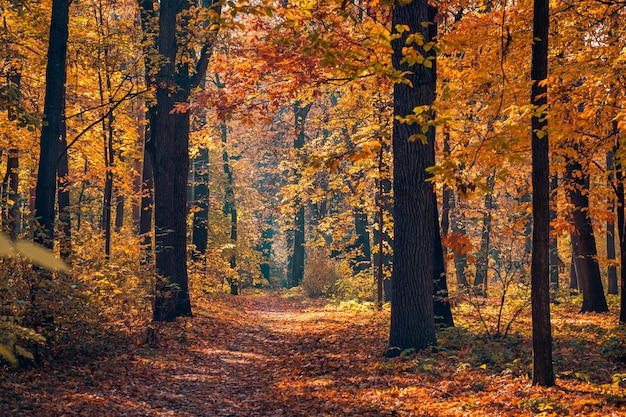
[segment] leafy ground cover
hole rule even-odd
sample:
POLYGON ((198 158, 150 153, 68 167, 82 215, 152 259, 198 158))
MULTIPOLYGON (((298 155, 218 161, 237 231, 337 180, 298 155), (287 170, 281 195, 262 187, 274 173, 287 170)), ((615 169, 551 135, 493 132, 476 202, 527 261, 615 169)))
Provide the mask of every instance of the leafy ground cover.
POLYGON ((558 386, 550 389, 532 387, 529 379, 531 358, 528 320, 523 315, 510 335, 495 340, 484 336, 470 307, 457 307, 457 328, 439 333, 440 345, 428 352, 407 352, 398 358, 384 360, 389 314, 358 303, 337 303, 261 293, 235 297, 218 294, 205 295, 195 307, 195 318, 162 325, 150 332, 158 338, 146 341, 147 323, 133 326, 134 321, 119 321, 97 349, 18 371, 2 370, 0 385, 0 415, 19 416, 509 416, 519 415, 626 416, 626 350, 622 331, 616 328, 609 315, 578 315, 573 305, 560 305, 555 313, 555 357, 558 386))

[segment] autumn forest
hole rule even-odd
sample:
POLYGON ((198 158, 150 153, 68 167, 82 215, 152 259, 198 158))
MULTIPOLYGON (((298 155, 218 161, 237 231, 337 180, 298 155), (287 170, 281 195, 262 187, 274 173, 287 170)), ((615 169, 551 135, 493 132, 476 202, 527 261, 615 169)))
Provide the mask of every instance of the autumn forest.
POLYGON ((605 0, 0 0, 0 358, 0 416, 626 416, 626 226, 625 222, 626 126, 626 2, 605 0))

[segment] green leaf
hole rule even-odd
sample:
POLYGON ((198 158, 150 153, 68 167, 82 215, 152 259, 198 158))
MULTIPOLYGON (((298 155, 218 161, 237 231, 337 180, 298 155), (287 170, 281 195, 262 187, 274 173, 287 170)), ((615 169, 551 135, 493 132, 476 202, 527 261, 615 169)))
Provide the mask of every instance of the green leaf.
POLYGON ((67 273, 71 273, 71 269, 61 260, 55 257, 52 252, 40 245, 23 240, 17 240, 14 245, 16 250, 23 256, 35 264, 48 269, 59 270, 67 273))

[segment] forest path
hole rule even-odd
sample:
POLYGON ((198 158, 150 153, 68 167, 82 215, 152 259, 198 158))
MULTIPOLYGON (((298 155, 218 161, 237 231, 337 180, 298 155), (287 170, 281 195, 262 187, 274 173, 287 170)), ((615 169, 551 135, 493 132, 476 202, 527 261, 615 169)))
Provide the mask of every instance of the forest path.
POLYGON ((32 373, 15 374, 16 381, 0 383, 0 415, 31 416, 263 416, 380 416, 393 414, 378 409, 365 398, 357 401, 355 396, 360 387, 369 386, 368 375, 381 359, 386 331, 386 313, 348 309, 339 310, 322 301, 288 299, 271 294, 231 296, 219 294, 196 300, 193 318, 162 324, 158 329, 158 348, 151 348, 144 342, 145 326, 123 336, 125 345, 113 346, 102 360, 91 360, 43 372, 35 368, 32 373))
MULTIPOLYGON (((470 337, 460 328, 451 334, 457 336, 436 352, 428 351, 389 360, 383 358, 389 322, 389 315, 355 303, 343 306, 318 300, 292 299, 269 293, 237 296, 219 294, 195 296, 193 317, 157 326, 158 346, 149 346, 145 339, 147 322, 140 323, 135 319, 122 320, 104 337, 87 345, 73 346, 74 357, 60 357, 44 366, 0 374, 0 416, 49 417, 66 416, 111 417, 331 417, 452 417, 556 415, 615 416, 626 417, 626 391, 618 384, 592 385, 571 373, 562 375, 555 388, 533 387, 526 375, 530 368, 504 358, 523 347, 520 361, 530 358, 530 338, 521 338, 512 344, 489 344, 483 339, 470 337), (524 374, 515 376, 517 366, 524 374)), ((558 334, 561 348, 556 351, 561 363, 579 363, 577 369, 602 369, 608 366, 605 358, 586 348, 585 355, 571 346, 584 346, 587 342, 566 332, 558 334)), ((623 367, 603 371, 605 381, 610 381, 611 373, 622 372, 623 367)), ((567 317, 577 315, 569 311, 567 317)))

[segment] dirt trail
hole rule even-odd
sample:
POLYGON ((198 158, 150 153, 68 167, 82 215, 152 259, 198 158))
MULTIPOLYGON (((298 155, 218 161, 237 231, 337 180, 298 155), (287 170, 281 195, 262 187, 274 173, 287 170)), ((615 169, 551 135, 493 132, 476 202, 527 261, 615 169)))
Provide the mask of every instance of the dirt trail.
POLYGON ((116 353, 86 364, 49 370, 42 375, 36 371, 14 375, 15 381, 4 381, 0 387, 0 414, 20 416, 331 416, 351 415, 376 416, 387 414, 365 404, 356 406, 354 393, 381 356, 371 348, 382 344, 382 333, 372 321, 372 314, 363 315, 335 311, 324 307, 322 302, 296 301, 265 295, 230 297, 220 295, 207 297, 196 306, 194 318, 164 325, 159 330, 159 348, 148 348, 136 334, 125 348, 111 347, 116 353))

